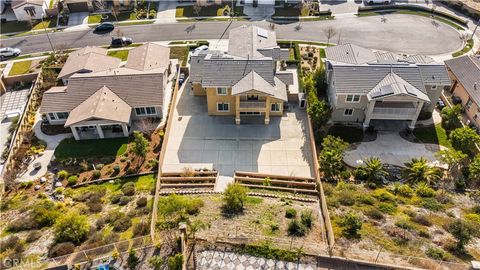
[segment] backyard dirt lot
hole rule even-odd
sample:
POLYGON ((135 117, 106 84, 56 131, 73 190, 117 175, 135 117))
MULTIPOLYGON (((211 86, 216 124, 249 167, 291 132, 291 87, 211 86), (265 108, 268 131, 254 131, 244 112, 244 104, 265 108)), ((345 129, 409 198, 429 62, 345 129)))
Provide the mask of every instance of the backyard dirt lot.
POLYGON ((173 115, 173 124, 170 133, 164 162, 162 168, 164 172, 181 171, 184 167, 216 169, 224 176, 233 176, 235 170, 258 172, 272 174, 312 177, 312 159, 306 122, 307 112, 293 108, 282 117, 271 117, 270 125, 263 125, 263 118, 248 117, 242 118, 242 125, 235 125, 234 116, 208 116, 207 111, 207 102, 205 97, 195 97, 186 84, 187 88, 180 90, 173 115))

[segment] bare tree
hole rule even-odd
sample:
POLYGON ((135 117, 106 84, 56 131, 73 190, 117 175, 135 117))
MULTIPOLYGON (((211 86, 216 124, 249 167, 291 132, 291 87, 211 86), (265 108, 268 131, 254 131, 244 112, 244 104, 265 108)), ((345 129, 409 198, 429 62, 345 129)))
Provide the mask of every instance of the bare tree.
POLYGON ((154 133, 158 126, 158 122, 153 119, 150 119, 147 118, 140 120, 138 123, 137 129, 144 134, 149 138, 150 138, 153 133, 154 133))
POLYGON ((330 42, 330 39, 336 35, 337 33, 336 29, 334 27, 331 26, 327 27, 324 31, 324 32, 327 38, 327 44, 331 43, 330 42))
POLYGON ((197 16, 198 18, 199 16, 199 15, 202 9, 202 6, 197 3, 193 5, 193 9, 195 13, 197 16))
POLYGON ((341 44, 341 36, 342 32, 341 31, 338 33, 337 44, 341 44))

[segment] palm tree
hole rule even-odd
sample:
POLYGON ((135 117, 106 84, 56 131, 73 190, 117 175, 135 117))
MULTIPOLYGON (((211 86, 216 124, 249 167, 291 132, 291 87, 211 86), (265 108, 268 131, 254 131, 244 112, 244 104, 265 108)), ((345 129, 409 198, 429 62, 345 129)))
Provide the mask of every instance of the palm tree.
POLYGON ((388 172, 385 169, 383 164, 379 158, 377 157, 371 157, 365 161, 365 165, 363 169, 365 174, 366 180, 369 181, 378 181, 382 179, 384 177, 388 176, 388 172))
POLYGON ((414 158, 410 161, 405 163, 404 175, 407 181, 411 183, 425 182, 431 184, 440 179, 442 175, 441 171, 437 168, 430 166, 425 158, 421 157, 420 159, 414 158))

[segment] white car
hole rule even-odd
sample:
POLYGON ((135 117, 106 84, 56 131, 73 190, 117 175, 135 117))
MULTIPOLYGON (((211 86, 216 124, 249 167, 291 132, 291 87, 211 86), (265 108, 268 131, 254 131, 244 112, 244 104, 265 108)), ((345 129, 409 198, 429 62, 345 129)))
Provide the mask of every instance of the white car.
POLYGON ((193 50, 195 51, 193 53, 199 52, 201 51, 205 51, 209 49, 210 48, 206 45, 202 45, 200 46, 193 50))
POLYGON ((393 1, 389 0, 366 0, 364 1, 368 4, 389 4, 393 1))
POLYGON ((21 50, 18 48, 5 47, 0 49, 0 60, 3 60, 11 57, 15 57, 21 54, 21 50))

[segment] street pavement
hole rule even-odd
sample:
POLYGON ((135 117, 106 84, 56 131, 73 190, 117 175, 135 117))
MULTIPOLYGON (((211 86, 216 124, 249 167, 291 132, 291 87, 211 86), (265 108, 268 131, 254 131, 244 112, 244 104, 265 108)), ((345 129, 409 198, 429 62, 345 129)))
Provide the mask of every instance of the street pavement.
MULTIPOLYGON (((347 17, 336 20, 298 22, 279 25, 275 27, 278 39, 288 39, 326 42, 325 28, 333 27, 337 34, 329 41, 335 43, 353 43, 373 49, 390 51, 411 54, 422 54, 433 55, 450 53, 461 48, 462 44, 459 33, 450 26, 443 24, 433 24, 431 19, 426 17, 397 14, 385 15, 386 19, 383 23, 380 16, 360 17, 347 17)), ((124 35, 133 38, 135 42, 206 39, 215 39, 228 38, 228 30, 243 24, 254 24, 265 27, 269 27, 269 22, 255 22, 235 21, 233 22, 208 22, 136 25, 119 27, 124 35)), ((57 32, 49 34, 55 48, 77 48, 89 45, 108 45, 112 36, 117 34, 116 30, 110 33, 101 35, 95 34, 90 30, 57 32)), ((1 40, 1 47, 9 46, 21 48, 24 54, 51 50, 46 34, 39 34, 34 36, 17 37, 1 40)))

